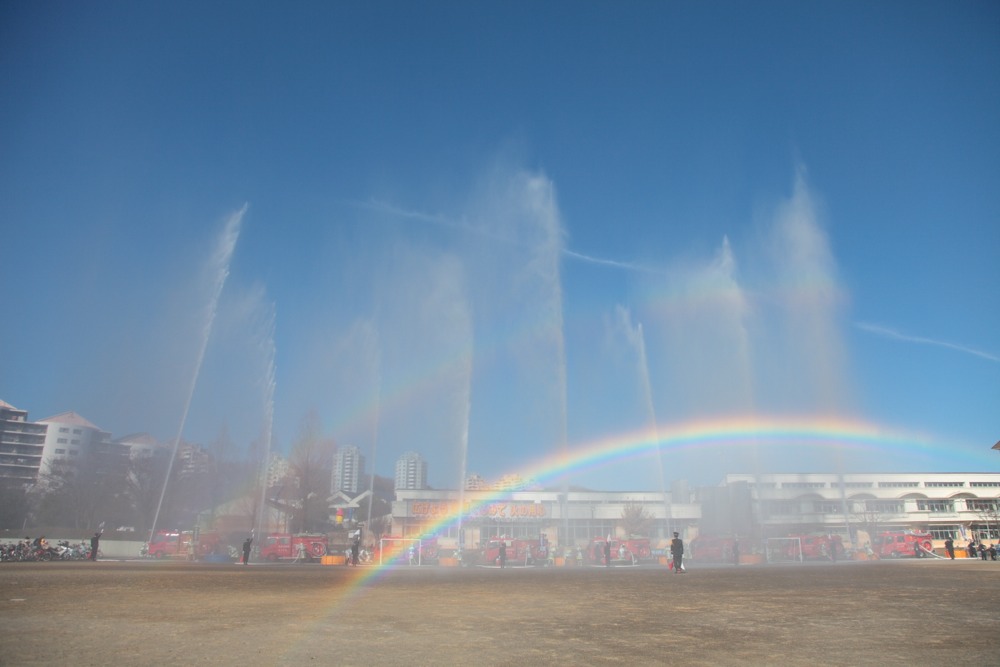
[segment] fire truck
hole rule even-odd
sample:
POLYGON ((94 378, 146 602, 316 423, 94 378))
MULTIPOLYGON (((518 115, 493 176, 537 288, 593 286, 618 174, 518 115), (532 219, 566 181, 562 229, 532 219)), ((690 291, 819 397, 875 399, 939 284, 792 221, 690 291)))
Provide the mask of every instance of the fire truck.
POLYGON ((439 557, 438 539, 435 535, 419 537, 420 552, 416 553, 417 538, 406 538, 390 535, 382 535, 374 555, 375 562, 402 564, 437 564, 439 557))
POLYGON ((502 541, 506 546, 506 564, 510 566, 544 566, 548 564, 550 551, 547 538, 543 535, 539 538, 512 538, 504 536, 493 537, 488 540, 483 551, 483 563, 490 565, 499 565, 500 545, 502 541))
POLYGON ((260 558, 272 562, 276 562, 280 560, 302 560, 309 561, 316 560, 328 554, 328 536, 319 534, 294 534, 273 533, 266 536, 260 550, 260 558))
POLYGON ((932 549, 932 535, 928 533, 918 533, 910 531, 887 531, 879 534, 873 539, 872 548, 874 552, 879 558, 918 557, 927 556, 932 549))
POLYGON ((728 537, 699 536, 690 543, 690 558, 699 562, 714 563, 732 563, 734 559, 734 548, 737 542, 736 538, 728 537))
POLYGON ((166 558, 189 559, 202 559, 208 555, 216 552, 220 545, 220 536, 213 532, 202 532, 197 534, 193 531, 159 530, 154 535, 152 540, 147 544, 146 551, 149 557, 161 559, 166 558))
MULTIPOLYGON (((651 559, 652 553, 649 540, 645 538, 618 539, 611 538, 611 564, 631 565, 651 559)), ((586 547, 585 558, 587 562, 593 565, 606 565, 605 556, 605 547, 607 540, 603 538, 596 538, 586 547)))

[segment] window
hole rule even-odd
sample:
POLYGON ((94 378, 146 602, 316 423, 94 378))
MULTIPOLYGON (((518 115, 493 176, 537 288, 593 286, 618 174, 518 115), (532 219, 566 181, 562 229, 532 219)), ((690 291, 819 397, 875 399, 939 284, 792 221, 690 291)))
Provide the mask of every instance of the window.
POLYGON ((60 455, 65 454, 67 450, 63 449, 56 449, 55 452, 55 454, 60 455))
POLYGON ((825 482, 786 482, 782 484, 782 488, 795 488, 799 489, 804 488, 825 488, 826 485, 825 482))
POLYGON ((898 514, 903 513, 903 501, 891 501, 867 500, 864 505, 865 511, 882 513, 887 514, 898 514))
POLYGON ((69 452, 70 456, 75 456, 79 454, 78 450, 72 449, 69 452))
POLYGON ((911 488, 920 486, 918 482, 900 481, 896 482, 879 482, 879 488, 911 488))
POLYGON ((950 487, 963 487, 965 483, 954 481, 933 481, 929 482, 925 482, 925 487, 933 488, 950 487))
POLYGON ((799 512, 799 506, 797 502, 784 500, 772 500, 762 502, 762 509, 766 515, 782 515, 795 514, 799 512))
POLYGON ((81 429, 77 428, 73 429, 73 431, 74 434, 80 434, 82 433, 81 429))
POLYGON ((65 444, 67 443, 67 439, 65 438, 58 438, 57 440, 57 444, 65 444))
POLYGON ((842 512, 842 506, 840 502, 826 501, 820 501, 814 503, 815 512, 827 514, 836 514, 842 512))
POLYGON ((60 433, 68 433, 69 431, 70 430, 66 427, 60 427, 59 430, 60 433))
POLYGON ((950 538, 954 540, 959 538, 960 534, 960 530, 958 526, 952 525, 944 525, 940 526, 930 526, 930 532, 934 540, 944 540, 950 538))
POLYGON ((874 484, 871 482, 847 482, 843 485, 847 488, 871 488, 874 484))
POLYGON ((978 482, 974 481, 970 482, 970 486, 975 487, 1000 487, 1000 482, 988 481, 982 482, 978 482))
POLYGON ((996 500, 988 499, 966 499, 966 506, 968 510, 975 511, 994 511, 998 509, 996 500))
POLYGON ((917 499, 917 506, 919 511, 940 512, 946 513, 955 511, 951 500, 931 500, 917 499))

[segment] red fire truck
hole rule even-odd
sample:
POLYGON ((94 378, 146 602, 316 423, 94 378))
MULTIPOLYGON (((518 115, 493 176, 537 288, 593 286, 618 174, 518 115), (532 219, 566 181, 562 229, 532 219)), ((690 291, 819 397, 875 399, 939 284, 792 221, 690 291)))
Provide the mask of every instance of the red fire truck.
POLYGON ((691 541, 690 548, 690 558, 699 562, 712 563, 732 563, 734 559, 734 549, 737 542, 736 538, 730 537, 700 536, 691 541))
POLYGON ((927 556, 932 550, 932 535, 928 533, 918 533, 910 531, 887 531, 879 534, 873 539, 872 548, 874 552, 879 558, 918 557, 927 556))
POLYGON ((502 541, 505 545, 506 565, 511 566, 546 566, 549 562, 549 547, 547 538, 543 535, 539 538, 512 538, 504 536, 490 538, 487 542, 483 551, 483 563, 487 565, 499 565, 500 545, 502 541))
POLYGON ((417 538, 406 538, 390 535, 383 535, 375 549, 374 558, 375 562, 384 563, 424 565, 437 564, 439 557, 438 539, 434 535, 417 538), (416 550, 419 543, 419 555, 416 550))
MULTIPOLYGON (((636 564, 641 561, 652 559, 652 553, 649 540, 645 538, 637 538, 623 539, 611 538, 611 564, 636 564)), ((585 559, 591 564, 606 565, 605 556, 605 547, 607 540, 603 538, 594 538, 585 551, 585 559)))
POLYGON ((208 555, 216 552, 220 545, 220 536, 213 532, 202 532, 196 535, 194 531, 159 530, 154 535, 152 540, 147 544, 146 551, 149 557, 157 558, 202 559, 208 555))
POLYGON ((273 562, 281 560, 299 560, 312 561, 328 554, 328 536, 318 534, 288 534, 274 533, 266 536, 260 550, 260 558, 273 562))

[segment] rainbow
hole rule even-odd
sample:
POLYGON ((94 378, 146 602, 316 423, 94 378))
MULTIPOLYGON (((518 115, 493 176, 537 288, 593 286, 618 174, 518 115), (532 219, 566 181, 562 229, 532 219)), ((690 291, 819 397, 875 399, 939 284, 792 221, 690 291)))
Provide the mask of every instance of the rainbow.
MULTIPOLYGON (((753 447, 787 443, 802 447, 885 451, 911 457, 914 451, 931 452, 942 447, 940 442, 926 435, 835 416, 793 417, 774 417, 748 415, 706 420, 696 420, 644 429, 568 446, 565 451, 554 453, 517 472, 523 477, 533 479, 540 483, 551 482, 569 474, 582 472, 609 464, 662 451, 666 453, 710 447, 753 447)), ((392 568, 388 564, 353 569, 351 578, 333 592, 329 608, 316 619, 317 627, 327 627, 327 621, 361 595, 366 586, 392 568)), ((510 491, 497 491, 467 502, 466 513, 472 513, 485 506, 509 497, 510 491)), ((460 517, 449 515, 426 527, 425 534, 438 533, 458 522, 460 517)))
MULTIPOLYGON (((762 447, 775 444, 793 444, 797 447, 862 451, 881 449, 911 456, 915 451, 931 451, 940 445, 927 436, 860 421, 831 416, 807 417, 771 417, 751 415, 681 423, 639 430, 570 446, 516 472, 521 476, 544 485, 569 475, 582 473, 614 463, 662 452, 667 453, 711 447, 762 447)), ((482 507, 509 497, 510 491, 501 490, 486 494, 478 494, 475 501, 467 501, 465 514, 474 513, 482 507)), ((457 515, 447 515, 425 527, 425 534, 439 533, 459 522, 457 515)), ((358 578, 359 584, 375 575, 386 566, 366 568, 366 574, 358 578)))

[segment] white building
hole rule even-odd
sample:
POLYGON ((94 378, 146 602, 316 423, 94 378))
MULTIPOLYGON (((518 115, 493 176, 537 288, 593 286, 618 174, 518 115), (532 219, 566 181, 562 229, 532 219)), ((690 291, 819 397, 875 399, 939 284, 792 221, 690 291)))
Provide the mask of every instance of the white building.
POLYGON ((355 446, 348 446, 337 450, 334 461, 331 485, 331 489, 334 494, 339 491, 349 494, 356 494, 360 488, 364 465, 364 459, 359 448, 355 446))
POLYGON ((395 489, 427 489, 427 461, 418 453, 408 450, 395 463, 395 489))
POLYGON ((40 471, 42 475, 51 472, 54 463, 62 461, 75 465, 83 463, 89 459, 93 463, 100 454, 109 454, 113 456, 127 454, 127 449, 121 445, 113 443, 109 432, 105 432, 85 418, 74 412, 64 412, 37 422, 48 425, 40 471))
POLYGON ((36 482, 42 461, 48 425, 27 421, 27 411, 18 409, 0 399, 0 482, 20 486, 32 485, 36 482))
POLYGON ((805 474, 729 474, 718 490, 701 489, 699 499, 704 511, 702 531, 776 537, 796 533, 822 533, 839 534, 851 541, 859 530, 870 531, 910 530, 931 533, 936 540, 952 539, 961 541, 974 538, 993 543, 1000 538, 1000 473, 857 473, 851 474, 809 473, 805 474), (754 527, 727 526, 719 516, 749 516, 754 527), (749 501, 749 511, 740 513, 739 508, 749 501))

